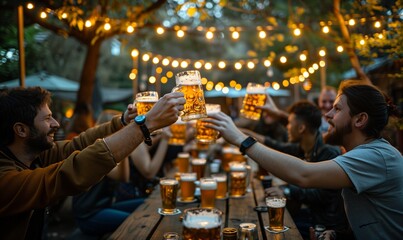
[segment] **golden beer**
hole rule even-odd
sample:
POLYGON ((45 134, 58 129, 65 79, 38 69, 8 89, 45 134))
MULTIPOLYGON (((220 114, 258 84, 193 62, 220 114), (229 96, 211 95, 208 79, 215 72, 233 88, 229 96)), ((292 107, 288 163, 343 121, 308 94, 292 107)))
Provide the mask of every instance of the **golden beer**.
POLYGON ((233 172, 231 173, 230 174, 230 196, 233 197, 240 197, 245 195, 246 193, 246 173, 244 172, 233 172))
POLYGON ((184 122, 179 118, 174 124, 170 125, 170 131, 172 135, 169 140, 168 143, 171 145, 185 145, 186 141, 186 131, 187 127, 186 122, 184 122))
POLYGON ((258 108, 255 107, 258 106, 262 106, 265 104, 266 98, 266 88, 262 85, 254 83, 249 83, 246 89, 246 94, 243 101, 243 105, 241 111, 240 109, 240 114, 245 117, 254 120, 258 120, 260 119, 262 110, 258 108))
POLYGON ((275 231, 282 231, 284 228, 284 212, 286 204, 286 198, 272 197, 267 197, 266 200, 266 205, 268 206, 269 222, 269 229, 275 231))
POLYGON ((216 199, 223 199, 227 198, 227 193, 228 189, 227 184, 227 175, 225 174, 213 174, 212 177, 216 180, 217 184, 216 199))
POLYGON ((197 175, 197 179, 200 180, 200 178, 204 177, 205 168, 207 160, 203 158, 193 158, 191 162, 192 168, 192 172, 195 172, 197 175))
POLYGON ((222 163, 221 164, 224 171, 229 172, 230 170, 230 162, 236 162, 245 163, 246 161, 246 157, 243 155, 241 153, 238 149, 231 147, 224 147, 222 151, 222 153, 221 157, 222 163))
POLYGON ((136 98, 134 102, 134 103, 136 106, 138 115, 143 115, 147 113, 154 105, 158 100, 158 93, 154 91, 148 91, 144 92, 141 92, 136 94, 136 98))
POLYGON ((197 177, 196 173, 181 173, 180 178, 181 198, 182 201, 192 201, 194 200, 195 184, 196 179, 197 181, 197 177))
POLYGON ((220 240, 221 238, 222 212, 217 209, 193 208, 184 210, 183 226, 183 230, 182 234, 183 236, 183 240, 220 240))
POLYGON ((191 154, 187 153, 181 152, 183 153, 178 153, 178 155, 176 159, 175 158, 175 163, 180 173, 184 173, 188 172, 189 167, 189 163, 190 155, 191 154))
POLYGON ((177 195, 178 187, 178 181, 175 179, 162 178, 160 181, 160 188, 162 203, 162 213, 167 214, 171 214, 175 212, 176 206, 177 195))
POLYGON ((186 99, 186 103, 184 105, 184 110, 182 111, 181 118, 184 121, 188 121, 193 119, 197 119, 207 117, 203 88, 202 88, 200 72, 196 70, 187 71, 181 72, 176 75, 176 86, 173 91, 179 91, 184 93, 184 98, 186 99))
POLYGON ((201 179, 200 180, 201 202, 201 205, 199 205, 203 208, 214 208, 215 206, 215 200, 216 196, 217 184, 216 180, 212 178, 203 178, 201 179))
MULTIPOLYGON (((206 126, 208 123, 204 121, 202 120, 204 119, 198 119, 196 125, 196 140, 203 143, 214 143, 215 141, 218 137, 219 136, 219 132, 213 129, 206 126)), ((207 114, 221 111, 221 106, 218 104, 206 104, 206 108, 207 114)))

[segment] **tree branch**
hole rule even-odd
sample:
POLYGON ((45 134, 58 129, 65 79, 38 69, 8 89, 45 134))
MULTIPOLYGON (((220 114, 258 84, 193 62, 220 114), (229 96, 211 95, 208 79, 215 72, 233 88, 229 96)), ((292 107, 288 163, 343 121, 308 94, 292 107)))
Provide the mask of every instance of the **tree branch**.
POLYGON ((339 23, 342 35, 345 41, 345 45, 346 51, 348 55, 353 68, 356 71, 358 78, 368 83, 372 84, 371 80, 368 77, 362 69, 358 58, 353 48, 349 32, 344 19, 340 12, 340 0, 334 0, 333 3, 334 8, 333 10, 336 17, 339 23))

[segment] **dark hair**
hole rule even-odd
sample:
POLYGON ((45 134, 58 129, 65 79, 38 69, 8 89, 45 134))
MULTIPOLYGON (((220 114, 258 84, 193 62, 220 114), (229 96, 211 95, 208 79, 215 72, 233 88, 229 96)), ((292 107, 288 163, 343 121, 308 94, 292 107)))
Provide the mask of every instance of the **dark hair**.
POLYGON ((338 95, 345 95, 347 99, 347 104, 350 110, 350 117, 360 113, 364 112, 368 114, 368 123, 363 130, 366 135, 372 137, 379 138, 382 130, 387 125, 389 116, 395 114, 396 108, 389 99, 389 98, 376 87, 372 85, 364 83, 358 80, 344 80, 340 85, 338 95))
POLYGON ((302 100, 297 102, 290 106, 288 110, 289 113, 294 113, 297 119, 305 124, 310 132, 315 133, 319 128, 321 124, 321 115, 322 117, 321 111, 315 104, 309 101, 305 100, 302 100))
POLYGON ((40 87, 35 87, 25 88, 17 87, 19 88, 8 89, 0 92, 0 111, 1 115, 0 120, 0 143, 3 145, 7 145, 11 144, 14 140, 14 134, 13 127, 15 123, 20 122, 25 124, 31 128, 34 126, 34 119, 38 112, 41 107, 46 104, 51 105, 51 94, 46 90, 40 87))

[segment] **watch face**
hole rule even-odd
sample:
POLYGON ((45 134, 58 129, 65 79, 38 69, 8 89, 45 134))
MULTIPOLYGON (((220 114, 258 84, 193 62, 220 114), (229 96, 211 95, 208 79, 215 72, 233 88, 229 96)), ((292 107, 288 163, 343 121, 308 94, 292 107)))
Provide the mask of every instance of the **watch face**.
POLYGON ((135 117, 134 121, 138 124, 144 124, 146 118, 145 115, 139 115, 135 117))

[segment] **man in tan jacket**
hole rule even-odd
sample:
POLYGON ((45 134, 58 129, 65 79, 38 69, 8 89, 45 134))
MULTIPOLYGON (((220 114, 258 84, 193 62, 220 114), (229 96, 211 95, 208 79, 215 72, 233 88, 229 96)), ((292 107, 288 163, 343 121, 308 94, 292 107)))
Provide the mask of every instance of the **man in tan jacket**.
POLYGON ((115 117, 111 122, 89 129, 70 141, 54 142, 54 135, 60 125, 52 116, 49 106, 51 102, 50 93, 39 87, 25 89, 21 88, 7 90, 0 92, 0 190, 0 235, 2 239, 41 239, 46 211, 46 207, 64 197, 84 191, 97 182, 135 149, 147 136, 146 128, 150 132, 169 125, 175 122, 186 101, 180 92, 165 94, 143 118, 141 122, 135 123, 131 121, 136 115, 136 109, 130 104, 122 117, 115 117))

